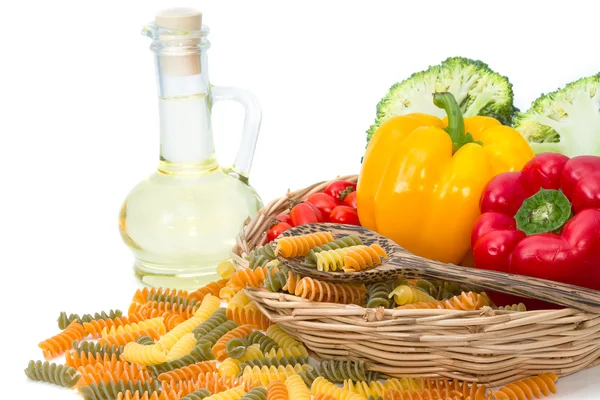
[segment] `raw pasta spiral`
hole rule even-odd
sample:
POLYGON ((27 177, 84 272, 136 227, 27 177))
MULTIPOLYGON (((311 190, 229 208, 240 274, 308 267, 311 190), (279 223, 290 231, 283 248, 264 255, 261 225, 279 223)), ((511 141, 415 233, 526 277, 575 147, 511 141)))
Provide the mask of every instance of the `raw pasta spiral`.
POLYGON ((312 369, 308 369, 304 372, 299 372, 298 374, 302 379, 308 387, 310 387, 314 381, 319 375, 317 373, 314 368, 312 369))
POLYGON ((124 382, 121 380, 116 382, 111 380, 107 382, 93 383, 87 386, 78 387, 78 391, 83 395, 84 400, 114 400, 118 395, 118 393, 122 393, 128 391, 135 392, 135 391, 152 393, 160 390, 160 384, 156 381, 136 382, 138 383, 128 382, 124 382))
POLYGON ((213 372, 217 371, 217 366, 215 361, 202 361, 180 368, 174 369, 170 371, 159 374, 157 378, 160 382, 166 381, 191 379, 196 377, 200 374, 209 372, 213 372))
POLYGON ((242 377, 245 383, 251 385, 255 385, 259 384, 265 386, 270 382, 274 380, 285 380, 290 376, 300 372, 302 372, 312 367, 305 365, 298 365, 294 366, 288 365, 287 366, 271 367, 265 367, 260 368, 256 366, 252 367, 247 366, 242 373, 242 377))
POLYGON ((311 386, 311 394, 314 396, 321 394, 329 394, 333 396, 336 400, 366 400, 366 397, 360 395, 355 393, 352 393, 344 389, 338 387, 320 375, 319 377, 315 379, 311 386))
POLYGON ((275 255, 280 255, 287 258, 292 257, 306 256, 312 248, 325 244, 334 240, 332 234, 329 232, 318 232, 316 233, 297 236, 280 238, 277 242, 275 250, 275 255))
POLYGON ((205 388, 201 388, 181 398, 181 400, 202 400, 207 397, 211 395, 210 391, 209 390, 205 388))
POLYGON ((235 267, 231 261, 222 261, 217 265, 216 272, 220 275, 222 279, 230 279, 235 272, 236 271, 235 267))
POLYGON ((390 291, 389 298, 394 297, 396 303, 400 306, 407 304, 410 304, 422 302, 431 302, 436 300, 424 291, 416 287, 405 285, 400 285, 395 288, 391 293, 390 291))
POLYGON ((441 390, 437 389, 428 390, 428 389, 417 391, 387 391, 385 394, 385 399, 388 400, 464 400, 463 396, 460 392, 456 391, 449 391, 445 389, 441 390))
POLYGON ((167 361, 172 361, 183 357, 191 352, 194 348, 197 342, 196 338, 195 338, 193 333, 190 332, 182 336, 175 344, 167 354, 167 361))
POLYGON ((419 380, 412 378, 403 377, 401 378, 393 378, 387 379, 384 383, 385 390, 410 391, 416 391, 421 390, 421 385, 419 380))
POLYGON ((162 390, 159 395, 158 392, 146 392, 134 391, 136 392, 126 391, 118 394, 116 400, 175 400, 180 399, 178 395, 174 390, 166 391, 162 390))
POLYGON ((175 369, 182 368, 202 361, 206 361, 209 359, 210 347, 205 349, 201 345, 197 345, 189 354, 177 360, 169 361, 159 364, 147 367, 152 370, 154 375, 158 375, 165 372, 171 371, 175 369))
MULTIPOLYGON (((269 333, 270 331, 273 332, 272 327, 279 327, 276 325, 270 325, 267 329, 267 335, 259 331, 253 331, 250 335, 246 336, 246 340, 248 345, 258 344, 260 347, 260 351, 267 352, 273 349, 276 349, 280 347, 280 343, 271 335, 269 333)), ((289 338, 296 343, 297 346, 301 344, 295 341, 296 340, 289 338)))
POLYGON ((368 398, 370 396, 376 397, 380 397, 384 395, 385 390, 384 384, 379 381, 372 381, 368 382, 364 381, 357 381, 355 382, 349 379, 343 381, 343 388, 349 392, 356 393, 368 398))
POLYGON ((118 357, 114 354, 110 355, 106 354, 101 355, 100 353, 87 353, 83 352, 79 353, 75 352, 67 352, 65 355, 65 365, 76 368, 78 368, 82 366, 98 364, 98 363, 105 364, 110 364, 114 365, 118 362, 120 362, 118 357))
POLYGON ((239 386, 235 387, 216 394, 213 394, 205 399, 212 400, 238 400, 242 398, 246 393, 243 386, 239 386))
POLYGON ((390 281, 386 282, 377 282, 366 285, 367 293, 367 301, 366 308, 376 308, 380 307, 389 308, 393 308, 394 304, 393 299, 390 299, 389 296, 390 292, 394 289, 394 283, 390 281))
POLYGON ((243 355, 248 345, 247 341, 244 336, 243 338, 233 338, 228 341, 225 347, 227 355, 231 358, 239 359, 243 355))
POLYGON ((266 358, 279 358, 288 357, 286 358, 295 357, 302 357, 300 356, 307 357, 308 353, 304 346, 299 346, 297 347, 273 349, 264 354, 266 358))
POLYGON ((268 243, 263 246, 258 247, 251 251, 248 257, 249 267, 250 269, 254 269, 258 267, 263 267, 269 262, 276 259, 274 248, 272 243, 268 243))
POLYGON ((241 399, 244 400, 266 400, 267 398, 267 390, 266 388, 261 386, 256 386, 258 387, 253 388, 244 395, 241 399))
MULTIPOLYGON (((313 395, 313 400, 336 400, 336 396, 335 398, 333 395, 325 393, 321 393, 314 396, 313 395)), ((369 400, 371 400, 370 398, 369 400)))
POLYGON ((131 381, 135 383, 139 381, 145 381, 150 379, 149 371, 141 368, 135 364, 131 364, 124 362, 122 362, 117 364, 113 369, 110 365, 106 367, 102 364, 88 365, 87 366, 78 368, 78 370, 81 375, 81 379, 78 381, 77 386, 90 385, 88 384, 95 383, 122 380, 125 382, 131 381))
POLYGON ((317 270, 325 272, 343 270, 346 272, 354 272, 372 266, 380 264, 382 258, 387 256, 384 250, 378 244, 373 244, 369 246, 360 245, 315 253, 317 270))
POLYGON ((551 394, 556 393, 556 387, 555 382, 557 379, 557 375, 553 373, 544 373, 539 375, 517 381, 509 384, 493 392, 493 398, 497 400, 511 399, 523 400, 536 398, 538 399, 551 394))
POLYGON ((167 332, 171 331, 173 329, 178 325, 184 322, 185 322, 185 318, 184 318, 180 315, 170 312, 165 312, 163 316, 164 323, 167 332))
POLYGON ((123 346, 131 342, 135 342, 135 340, 142 336, 148 336, 154 340, 156 340, 160 338, 159 328, 153 328, 146 330, 140 330, 131 332, 127 332, 120 334, 107 336, 99 339, 98 343, 102 345, 107 344, 115 345, 119 346, 123 346))
POLYGON ((225 348, 228 341, 233 338, 240 338, 249 335, 253 330, 252 325, 241 325, 236 328, 228 332, 218 339, 212 348, 212 352, 218 361, 224 361, 227 357, 225 348))
POLYGON ((81 376, 75 368, 64 365, 53 363, 31 360, 25 370, 25 373, 30 380, 41 381, 69 388, 71 388, 80 380, 81 376))
POLYGON ((165 334, 166 328, 164 322, 163 317, 158 317, 138 322, 140 323, 131 323, 126 325, 122 325, 117 327, 114 326, 109 329, 105 328, 102 331, 100 336, 104 338, 108 336, 117 335, 129 332, 133 332, 142 330, 146 330, 154 328, 158 328, 159 335, 165 334))
POLYGON ((289 395, 289 400, 311 400, 311 394, 310 390, 300 376, 296 374, 290 376, 285 380, 285 384, 289 395))
POLYGON ((253 344, 255 345, 248 346, 241 357, 240 356, 238 361, 243 362, 256 359, 261 359, 265 357, 258 344, 253 344))
POLYGON ((451 381, 444 379, 427 379, 423 381, 422 388, 416 390, 421 390, 436 391, 450 393, 460 393, 465 398, 469 398, 472 400, 485 400, 488 398, 486 394, 487 390, 487 386, 474 383, 470 384, 467 382, 456 380, 457 379, 451 381))
POLYGON ((107 355, 112 356, 113 354, 118 357, 122 354, 123 350, 123 346, 119 346, 107 344, 102 345, 94 342, 84 341, 79 342, 74 340, 72 347, 73 347, 73 351, 79 355, 82 353, 86 353, 99 354, 102 356, 107 355))
POLYGON ((253 367, 256 366, 261 367, 265 366, 269 367, 274 366, 276 367, 281 366, 301 364, 308 364, 308 357, 302 356, 297 357, 291 357, 273 358, 255 359, 246 361, 240 364, 239 366, 242 371, 247 366, 253 367))
POLYGON ((401 306, 395 308, 398 309, 445 309, 458 310, 471 311, 480 309, 481 307, 489 305, 488 301, 480 294, 472 292, 464 293, 446 300, 408 304, 401 306))
POLYGON ((320 246, 317 246, 310 250, 304 261, 303 265, 314 268, 316 268, 317 260, 315 253, 332 250, 359 245, 363 245, 362 240, 358 236, 354 235, 349 235, 324 244, 320 246))
POLYGON ((149 345, 144 345, 134 342, 126 344, 123 351, 123 358, 127 361, 146 366, 149 365, 159 364, 168 361, 167 355, 162 346, 157 344, 149 345))
POLYGON ((322 302, 330 302, 344 304, 349 304, 364 305, 364 297, 367 292, 366 288, 363 284, 359 285, 351 285, 325 282, 308 277, 302 277, 295 285, 294 295, 313 301, 322 302))
POLYGON ((164 315, 164 313, 169 312, 178 314, 187 319, 191 318, 196 310, 196 306, 191 306, 185 307, 182 305, 176 305, 169 303, 152 301, 142 304, 136 303, 132 303, 128 311, 128 315, 139 314, 145 319, 157 317, 164 315))
POLYGON ((218 367, 219 374, 223 377, 232 377, 237 376, 241 372, 240 365, 240 361, 233 358, 229 357, 222 362, 218 367))
POLYGON ((193 392, 201 388, 205 388, 214 394, 239 386, 243 384, 241 378, 223 378, 216 372, 209 372, 211 373, 199 374, 195 379, 189 380, 182 380, 166 382, 162 382, 162 388, 165 389, 174 390, 183 396, 193 392))
POLYGON ((280 380, 275 380, 270 382, 267 386, 267 400, 288 400, 289 398, 287 388, 284 382, 280 380))
POLYGON ((127 317, 119 317, 104 319, 97 319, 86 322, 83 323, 84 328, 87 335, 91 335, 92 337, 97 338, 101 337, 101 332, 105 329, 111 329, 112 327, 116 327, 130 324, 139 322, 147 319, 145 316, 139 313, 135 313, 137 314, 132 314, 127 317))
POLYGON ((205 344, 209 347, 214 346, 218 340, 226 335, 226 334, 239 326, 236 322, 228 320, 227 321, 219 325, 205 335, 198 339, 199 344, 201 343, 205 344))
POLYGON ((232 320, 241 325, 250 325, 258 329, 265 330, 272 324, 268 317, 261 312, 254 301, 251 301, 244 305, 236 304, 234 301, 236 297, 241 294, 246 296, 244 292, 239 292, 230 303, 229 307, 227 309, 227 317, 232 320))
POLYGON ((229 281, 228 280, 227 286, 231 286, 235 289, 242 289, 248 287, 254 287, 254 288, 262 286, 265 279, 270 272, 268 267, 259 267, 253 270, 249 268, 244 268, 240 269, 234 273, 229 281))
MULTIPOLYGON (((282 348, 298 347, 302 344, 296 340, 286 333, 282 328, 277 325, 270 325, 266 331, 267 336, 272 339, 275 344, 282 348)), ((268 352, 271 348, 267 349, 264 350, 268 352)))
POLYGON ((193 332, 197 339, 199 339, 220 325, 227 321, 226 314, 226 308, 219 308, 205 321, 201 323, 198 327, 193 330, 193 332))
POLYGON ((286 285, 288 281, 288 274, 290 273, 288 269, 281 264, 277 265, 277 270, 275 270, 270 274, 266 278, 264 282, 264 287, 268 290, 272 292, 278 292, 282 290, 286 285))
POLYGON ((188 298, 198 301, 203 301, 205 297, 209 294, 213 296, 218 297, 220 291, 226 284, 228 280, 226 279, 222 279, 220 280, 211 282, 200 288, 195 291, 191 292, 188 296, 188 298))
POLYGON ((154 344, 154 340, 151 337, 147 336, 140 336, 140 337, 136 339, 135 343, 136 343, 147 346, 148 345, 152 345, 154 344))
POLYGON ((110 309, 108 313, 101 311, 100 313, 96 313, 92 316, 91 314, 85 314, 81 316, 77 314, 71 314, 67 316, 67 312, 61 312, 57 320, 59 329, 63 330, 70 324, 75 320, 81 324, 95 320, 99 320, 112 319, 117 318, 122 316, 122 310, 114 310, 110 309))
POLYGON ((338 360, 326 360, 319 363, 315 368, 319 375, 324 377, 334 383, 342 383, 347 379, 355 381, 370 381, 377 378, 377 377, 367 373, 367 369, 364 361, 338 360))
POLYGON ((219 296, 220 298, 229 302, 241 289, 234 288, 230 286, 226 286, 221 289, 220 288, 219 296))
POLYGON ((39 343, 38 346, 42 349, 44 358, 50 359, 62 354, 71 348, 73 341, 79 341, 83 339, 85 330, 82 325, 76 322, 73 322, 60 333, 39 343))
POLYGON ((132 299, 132 302, 143 304, 149 301, 153 295, 175 296, 179 296, 184 298, 188 297, 188 291, 184 290, 180 290, 169 288, 143 288, 136 291, 132 299))

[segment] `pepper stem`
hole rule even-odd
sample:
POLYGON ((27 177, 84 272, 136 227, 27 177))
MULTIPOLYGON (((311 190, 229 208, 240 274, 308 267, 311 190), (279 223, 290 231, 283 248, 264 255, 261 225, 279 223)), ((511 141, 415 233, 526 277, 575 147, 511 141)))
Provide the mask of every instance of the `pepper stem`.
POLYGON ((452 93, 448 92, 437 92, 433 94, 433 99, 434 105, 445 110, 448 117, 448 125, 445 130, 450 135, 453 145, 453 155, 457 151, 464 145, 468 143, 474 143, 481 144, 480 142, 476 142, 470 133, 465 133, 465 129, 464 120, 461 109, 452 93))
POLYGON ((525 200, 522 204, 515 217, 518 229, 524 232, 528 236, 541 233, 553 232, 558 230, 571 218, 571 203, 561 190, 549 190, 541 188, 539 192, 525 200))

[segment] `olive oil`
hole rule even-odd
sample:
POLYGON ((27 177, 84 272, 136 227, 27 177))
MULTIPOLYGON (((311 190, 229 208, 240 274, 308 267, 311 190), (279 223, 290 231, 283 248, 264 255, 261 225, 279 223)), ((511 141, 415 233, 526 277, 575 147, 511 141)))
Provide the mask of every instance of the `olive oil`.
POLYGON ((120 234, 135 256, 134 273, 143 284, 154 287, 165 286, 186 289, 193 289, 218 278, 215 268, 219 262, 229 259, 236 237, 247 218, 253 216, 262 205, 260 198, 248 182, 248 175, 260 124, 260 108, 252 95, 234 88, 211 87, 208 80, 206 50, 209 46, 206 26, 201 25, 201 14, 193 10, 175 9, 158 14, 155 22, 144 29, 144 33, 153 39, 152 49, 155 53, 158 83, 160 126, 160 158, 157 171, 141 182, 129 193, 122 206, 119 219, 120 234), (233 167, 223 168, 218 165, 215 154, 211 123, 211 109, 214 101, 231 100, 240 102, 246 108, 246 117, 241 147, 233 167))

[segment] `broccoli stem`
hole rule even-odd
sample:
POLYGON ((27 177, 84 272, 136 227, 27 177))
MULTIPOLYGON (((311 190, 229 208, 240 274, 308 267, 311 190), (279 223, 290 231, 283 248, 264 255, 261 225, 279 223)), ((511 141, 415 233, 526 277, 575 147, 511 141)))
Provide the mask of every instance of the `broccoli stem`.
POLYGON ((445 130, 450 136, 453 146, 453 155, 464 145, 468 143, 475 143, 482 144, 479 142, 475 142, 470 133, 465 133, 464 119, 460 107, 451 92, 437 92, 433 94, 433 99, 434 105, 446 111, 448 118, 448 125, 445 130))

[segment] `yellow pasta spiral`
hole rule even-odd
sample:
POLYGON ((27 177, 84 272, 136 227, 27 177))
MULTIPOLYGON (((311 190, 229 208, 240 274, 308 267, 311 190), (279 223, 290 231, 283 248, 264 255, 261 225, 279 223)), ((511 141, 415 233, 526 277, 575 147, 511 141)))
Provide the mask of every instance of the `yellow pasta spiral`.
POLYGON ((358 246, 353 246, 324 251, 315 253, 317 268, 320 271, 325 271, 325 272, 341 270, 344 266, 344 259, 345 255, 351 252, 368 247, 364 245, 356 245, 358 246))
POLYGON ((235 288, 227 286, 224 287, 219 290, 219 296, 220 298, 229 302, 240 290, 240 289, 235 288))
POLYGON ((306 256, 310 251, 313 248, 334 240, 332 234, 329 232, 318 232, 316 233, 290 237, 285 237, 278 240, 275 250, 275 255, 280 255, 287 258, 292 257, 306 256))
POLYGON ((166 333, 166 328, 163 317, 158 317, 150 319, 141 321, 137 323, 132 323, 125 325, 117 326, 113 326, 109 329, 103 328, 101 332, 101 337, 105 338, 104 337, 142 330, 146 330, 152 328, 158 328, 157 330, 161 335, 166 333))
POLYGON ((309 389, 306 385, 303 379, 297 374, 293 374, 288 377, 285 381, 285 385, 287 389, 289 396, 289 400, 311 400, 311 393, 309 389))
POLYGON ((307 349, 303 346, 299 346, 297 347, 272 349, 265 354, 265 358, 280 358, 287 357, 285 358, 294 357, 298 357, 300 356, 307 357, 308 355, 307 349))
POLYGON ((235 267, 231 261, 222 261, 217 265, 216 272, 224 279, 230 279, 235 272, 235 267))
POLYGON ((241 385, 230 389, 217 393, 205 398, 204 400, 238 400, 246 394, 243 385, 241 385))
POLYGON ((353 393, 349 391, 339 387, 320 376, 313 381, 311 388, 311 395, 316 396, 322 394, 328 394, 333 396, 337 400, 366 400, 366 397, 356 393, 353 393))
POLYGON ((282 348, 298 347, 302 344, 287 334, 282 328, 277 325, 270 325, 266 331, 267 336, 268 336, 272 339, 282 348))
POLYGON ((556 393, 556 387, 555 382, 557 379, 557 375, 553 373, 544 373, 539 375, 517 381, 509 384, 493 392, 494 399, 498 400, 511 399, 509 400, 516 399, 521 400, 537 398, 538 399, 556 393))
POLYGON ((419 380, 412 378, 403 377, 401 378, 391 378, 385 381, 384 386, 385 390, 400 391, 416 391, 421 390, 421 384, 419 380))
POLYGON ((401 305, 417 303, 422 302, 431 302, 437 300, 418 288, 406 285, 400 285, 395 288, 389 295, 390 299, 393 296, 397 305, 401 306, 401 305))
POLYGON ((241 372, 240 367, 240 361, 229 357, 218 366, 219 374, 223 377, 232 377, 236 376, 241 372))
POLYGON ((193 333, 187 333, 180 338, 175 344, 167 354, 167 361, 172 361, 183 357, 191 352, 194 348, 197 342, 197 341, 193 333))
POLYGON ((464 292, 459 295, 446 300, 427 302, 421 302, 412 304, 408 304, 401 306, 395 308, 398 309, 442 309, 459 310, 470 311, 477 310, 484 306, 488 306, 489 302, 484 297, 477 293, 471 292, 464 292))
POLYGON ((308 366, 297 364, 293 366, 289 365, 276 367, 274 366, 269 367, 265 366, 261 367, 255 366, 254 367, 246 366, 242 374, 242 378, 245 383, 254 386, 258 384, 265 386, 270 382, 276 380, 285 380, 290 376, 301 372, 305 372, 307 368, 312 368, 308 366))
POLYGON ((357 381, 355 382, 349 379, 344 380, 343 388, 349 392, 359 394, 365 397, 373 396, 374 397, 383 396, 385 390, 384 384, 379 381, 373 381, 369 382, 361 381, 357 381))
POLYGON ((167 355, 160 344, 150 345, 142 345, 135 342, 131 342, 126 344, 123 351, 123 358, 127 361, 141 365, 150 365, 159 364, 167 361, 167 355))
POLYGON ((243 354, 239 359, 240 362, 244 362, 250 360, 264 359, 265 357, 263 353, 260 349, 260 345, 258 344, 254 344, 252 345, 247 347, 243 354))

